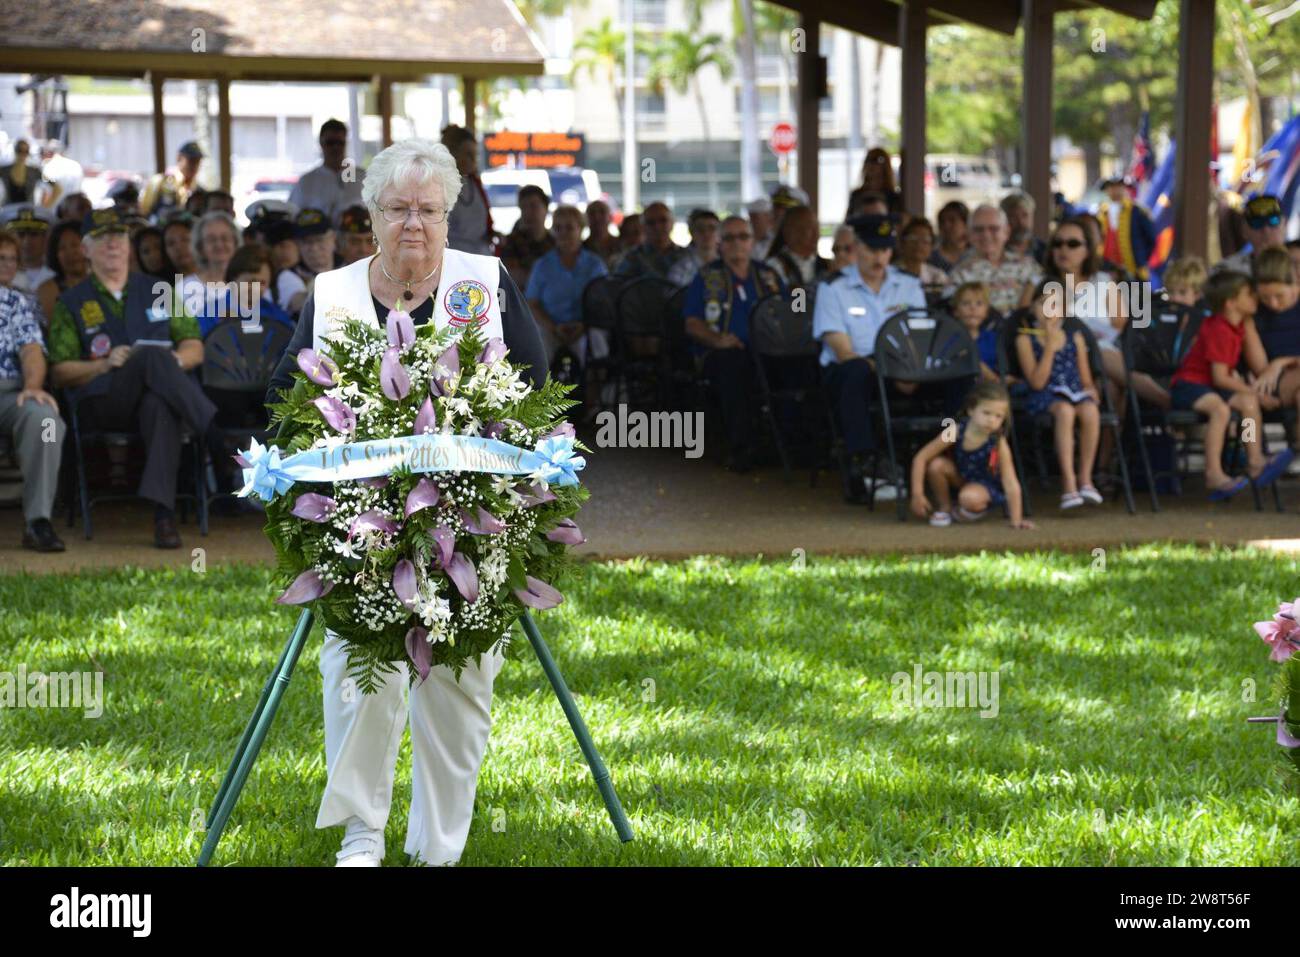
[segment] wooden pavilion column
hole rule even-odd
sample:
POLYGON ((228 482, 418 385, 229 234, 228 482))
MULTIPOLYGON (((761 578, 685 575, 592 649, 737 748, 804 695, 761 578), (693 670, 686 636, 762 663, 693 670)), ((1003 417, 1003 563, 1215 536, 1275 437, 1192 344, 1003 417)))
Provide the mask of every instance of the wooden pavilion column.
POLYGON ((1055 0, 1022 0, 1023 46, 1023 112, 1021 154, 1022 187, 1035 202, 1033 234, 1045 240, 1049 232, 1052 209, 1051 168, 1051 144, 1053 133, 1053 27, 1055 0))
POLYGON ((163 102, 164 77, 155 71, 150 71, 149 77, 152 95, 152 119, 154 147, 155 171, 161 173, 165 172, 167 160, 165 137, 165 118, 163 102))
POLYGON ((477 81, 473 76, 463 75, 461 79, 465 114, 465 128, 471 133, 476 134, 477 81))
POLYGON ((916 215, 923 215, 925 207, 926 101, 926 49, 928 0, 907 0, 900 9, 899 26, 899 40, 902 55, 901 76, 901 170, 903 209, 916 215))
POLYGON ((797 57, 797 100, 796 129, 798 160, 798 186, 808 194, 810 207, 815 213, 818 209, 819 167, 819 101, 818 97, 820 56, 820 20, 815 16, 803 13, 800 18, 800 27, 804 30, 805 48, 803 54, 797 57))
POLYGON ((220 77, 217 81, 218 92, 220 152, 220 166, 221 188, 227 192, 232 192, 232 128, 230 98, 230 81, 228 77, 220 77))
POLYGON ((381 128, 382 144, 385 148, 392 144, 392 79, 381 75, 378 79, 378 102, 381 119, 381 128))
POLYGON ((1213 47, 1215 28, 1215 0, 1181 0, 1180 11, 1178 90, 1176 104, 1175 137, 1176 149, 1174 194, 1175 222, 1174 247, 1177 256, 1194 254, 1205 259, 1208 247, 1210 188, 1210 151, 1213 69, 1213 47))

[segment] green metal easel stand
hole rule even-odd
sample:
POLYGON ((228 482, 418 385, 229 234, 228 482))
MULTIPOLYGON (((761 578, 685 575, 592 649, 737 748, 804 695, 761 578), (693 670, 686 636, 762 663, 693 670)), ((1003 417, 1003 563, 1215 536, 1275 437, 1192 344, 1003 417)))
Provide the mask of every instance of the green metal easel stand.
MULTIPOLYGON (((264 687, 255 710, 243 734, 234 758, 225 775, 206 822, 206 836, 197 862, 198 866, 207 866, 214 853, 240 793, 262 746, 314 622, 314 613, 309 609, 304 609, 273 673, 264 687)), ((623 842, 632 841, 634 834, 614 789, 609 772, 600 757, 561 674, 529 613, 525 611, 521 620, 525 633, 540 661, 591 769, 596 784, 618 835, 623 842)))

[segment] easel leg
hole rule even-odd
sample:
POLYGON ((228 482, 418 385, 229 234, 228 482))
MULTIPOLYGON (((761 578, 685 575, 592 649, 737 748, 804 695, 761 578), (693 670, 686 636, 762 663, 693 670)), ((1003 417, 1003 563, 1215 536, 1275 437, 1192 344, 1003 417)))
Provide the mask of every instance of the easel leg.
POLYGON ((560 673, 530 614, 526 610, 521 619, 524 631, 533 647, 551 684, 589 765, 612 822, 621 840, 627 842, 633 840, 634 834, 613 786, 611 778, 593 743, 588 730, 560 673))
POLYGON ((304 609, 272 677, 267 683, 226 775, 209 816, 206 836, 198 861, 198 866, 206 866, 212 857, 226 824, 269 729, 313 624, 314 616, 311 610, 304 609))

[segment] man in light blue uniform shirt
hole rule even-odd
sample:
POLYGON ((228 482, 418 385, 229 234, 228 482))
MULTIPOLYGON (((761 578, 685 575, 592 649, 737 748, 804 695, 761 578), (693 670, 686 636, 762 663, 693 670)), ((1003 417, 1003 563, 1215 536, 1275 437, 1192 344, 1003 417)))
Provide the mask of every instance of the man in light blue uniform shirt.
POLYGON ((819 285, 815 303, 812 335, 822 342, 821 362, 824 382, 841 428, 848 457, 848 499, 865 502, 864 463, 876 447, 870 409, 879 392, 872 357, 877 333, 890 316, 906 308, 927 308, 921 281, 890 266, 895 239, 892 217, 884 215, 860 215, 848 221, 855 234, 855 264, 848 265, 819 285))

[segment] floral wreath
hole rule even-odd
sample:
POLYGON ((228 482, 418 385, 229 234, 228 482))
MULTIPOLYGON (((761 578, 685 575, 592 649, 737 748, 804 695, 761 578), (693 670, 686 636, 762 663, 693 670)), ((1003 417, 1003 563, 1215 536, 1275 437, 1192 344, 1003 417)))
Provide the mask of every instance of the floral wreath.
POLYGON ((552 608, 564 599, 554 586, 568 561, 567 548, 585 541, 572 518, 588 495, 574 474, 585 465, 572 426, 563 421, 571 387, 551 381, 535 390, 508 359, 502 339, 483 339, 476 328, 416 326, 399 304, 387 315, 386 329, 350 318, 325 338, 321 353, 309 347, 298 352, 294 386, 269 407, 278 432, 266 448, 256 442, 236 459, 244 468, 244 494, 266 499, 266 532, 277 553, 277 572, 288 584, 278 604, 315 604, 318 615, 346 643, 351 673, 365 693, 378 690, 380 676, 408 660, 422 681, 435 665, 448 665, 458 678, 466 663, 509 643, 512 625, 526 608, 552 608), (504 460, 513 463, 512 475, 498 467, 504 460))

